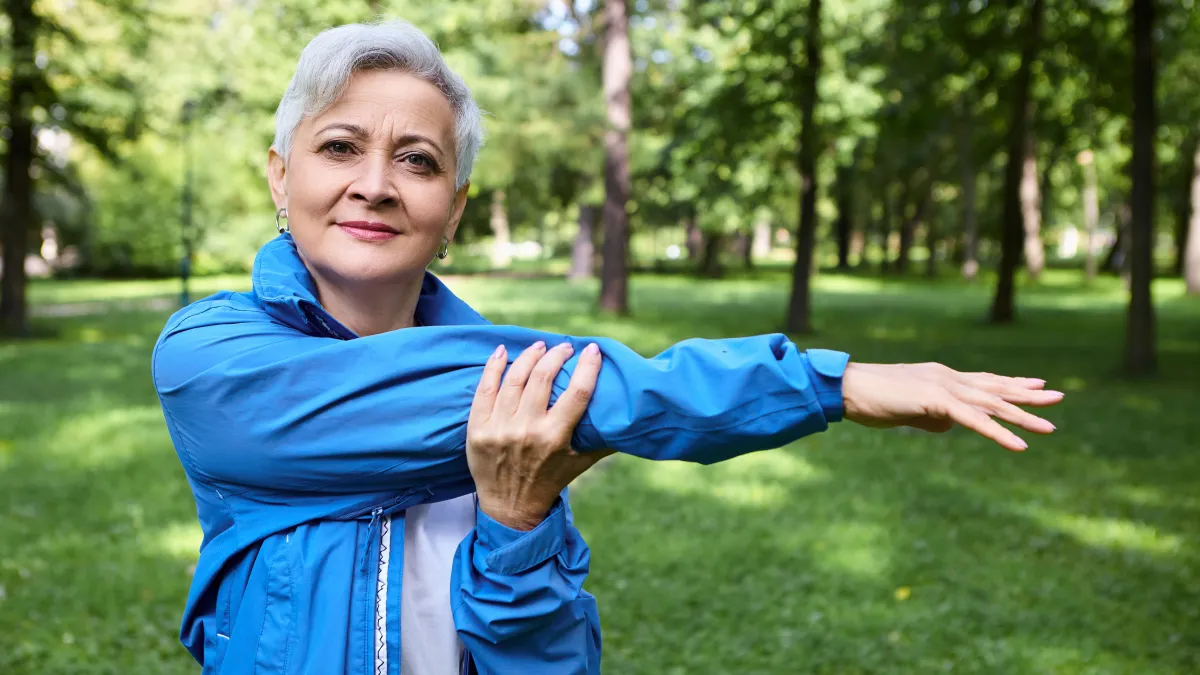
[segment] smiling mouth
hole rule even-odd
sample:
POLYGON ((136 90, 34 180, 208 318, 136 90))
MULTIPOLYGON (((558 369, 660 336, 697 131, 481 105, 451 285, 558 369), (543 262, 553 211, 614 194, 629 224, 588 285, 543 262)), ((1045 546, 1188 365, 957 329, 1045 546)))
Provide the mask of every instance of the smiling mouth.
POLYGON ((348 234, 360 240, 367 241, 385 241, 397 236, 401 233, 394 228, 383 223, 366 221, 347 221, 336 223, 338 227, 348 234))

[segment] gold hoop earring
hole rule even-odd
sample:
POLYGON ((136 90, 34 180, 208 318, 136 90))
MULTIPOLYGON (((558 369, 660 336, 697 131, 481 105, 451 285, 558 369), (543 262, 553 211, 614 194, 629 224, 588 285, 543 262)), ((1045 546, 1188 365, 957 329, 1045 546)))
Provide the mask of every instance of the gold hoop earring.
POLYGON ((282 234, 290 232, 290 226, 288 222, 288 213, 286 207, 278 210, 275 216, 275 222, 278 232, 282 234))
POLYGON ((448 257, 450 242, 447 238, 443 238, 443 241, 437 252, 436 256, 438 260, 443 260, 448 257))

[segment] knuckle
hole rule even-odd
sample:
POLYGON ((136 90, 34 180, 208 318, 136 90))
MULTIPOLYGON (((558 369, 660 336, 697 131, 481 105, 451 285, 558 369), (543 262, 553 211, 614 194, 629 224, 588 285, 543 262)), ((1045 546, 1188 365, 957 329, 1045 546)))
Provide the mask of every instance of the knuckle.
POLYGON ((592 387, 580 386, 574 389, 571 394, 574 401, 580 404, 587 404, 591 399, 593 392, 592 387))

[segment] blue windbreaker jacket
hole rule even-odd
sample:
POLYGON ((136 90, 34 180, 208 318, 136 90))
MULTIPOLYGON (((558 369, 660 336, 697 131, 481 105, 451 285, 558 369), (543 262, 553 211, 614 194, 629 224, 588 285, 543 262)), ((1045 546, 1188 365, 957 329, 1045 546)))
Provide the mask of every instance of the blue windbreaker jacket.
MULTIPOLYGON (((474 491, 465 456, 466 425, 474 391, 487 359, 501 342, 513 356, 535 342, 599 344, 605 359, 592 401, 573 437, 574 448, 586 451, 608 448, 649 459, 710 463, 782 445, 825 428, 842 416, 841 379, 848 355, 824 350, 800 351, 782 334, 723 340, 687 340, 650 359, 611 339, 567 337, 513 326, 493 326, 427 273, 416 312, 417 327, 360 338, 325 312, 291 238, 286 233, 266 244, 256 257, 250 293, 221 292, 182 309, 169 319, 153 352, 153 376, 170 434, 194 494, 204 538, 182 622, 181 640, 208 674, 370 674, 374 664, 374 618, 380 518, 392 515, 392 563, 389 567, 387 648, 390 675, 399 675, 403 513, 409 506, 457 497, 474 491)), ((595 599, 583 590, 590 552, 575 528, 565 492, 543 523, 531 532, 512 531, 477 510, 477 526, 459 547, 452 574, 453 616, 468 653, 462 672, 542 674, 599 673, 600 629, 595 599)), ((577 360, 569 361, 553 385, 556 397, 565 389, 577 360)))

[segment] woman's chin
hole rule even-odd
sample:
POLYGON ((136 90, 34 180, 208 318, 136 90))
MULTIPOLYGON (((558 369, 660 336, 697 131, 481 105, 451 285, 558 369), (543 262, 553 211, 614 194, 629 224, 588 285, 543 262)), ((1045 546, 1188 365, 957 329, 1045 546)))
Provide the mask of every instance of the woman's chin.
POLYGON ((374 285, 385 285, 401 282, 423 274, 426 266, 417 260, 413 260, 410 251, 365 246, 340 248, 336 251, 326 251, 315 260, 309 255, 308 260, 322 271, 321 275, 331 280, 336 277, 346 283, 374 285))

